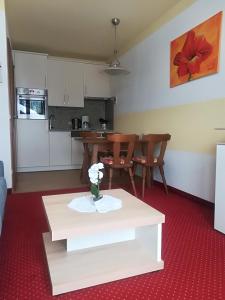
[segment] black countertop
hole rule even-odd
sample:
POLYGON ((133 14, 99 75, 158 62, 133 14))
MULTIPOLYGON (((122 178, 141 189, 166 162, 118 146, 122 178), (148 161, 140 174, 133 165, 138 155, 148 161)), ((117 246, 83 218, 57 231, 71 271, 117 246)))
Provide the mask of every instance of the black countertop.
POLYGON ((80 138, 80 132, 87 131, 94 131, 98 133, 101 133, 103 136, 108 133, 112 133, 114 131, 112 130, 104 130, 96 129, 94 130, 71 130, 71 137, 80 138))
POLYGON ((77 130, 70 129, 66 129, 54 128, 48 131, 51 132, 71 132, 71 137, 74 137, 79 138, 80 136, 80 132, 87 131, 92 131, 100 133, 104 136, 106 133, 110 133, 114 131, 109 129, 107 130, 103 130, 99 128, 82 129, 75 129, 77 130))

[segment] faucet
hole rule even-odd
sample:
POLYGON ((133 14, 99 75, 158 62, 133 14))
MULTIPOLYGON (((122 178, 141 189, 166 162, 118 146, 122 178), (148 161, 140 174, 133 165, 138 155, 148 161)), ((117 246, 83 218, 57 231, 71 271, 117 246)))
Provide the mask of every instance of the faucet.
POLYGON ((55 127, 53 125, 53 121, 57 120, 56 119, 54 114, 51 114, 49 117, 49 130, 51 130, 55 127))

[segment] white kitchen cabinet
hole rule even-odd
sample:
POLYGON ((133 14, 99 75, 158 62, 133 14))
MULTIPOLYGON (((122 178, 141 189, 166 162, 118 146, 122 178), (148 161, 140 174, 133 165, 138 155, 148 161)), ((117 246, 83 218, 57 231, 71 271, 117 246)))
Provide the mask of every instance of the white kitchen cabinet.
POLYGON ((44 89, 46 88, 47 70, 47 55, 45 54, 41 54, 33 53, 18 51, 14 51, 15 59, 15 83, 16 87, 33 88, 44 89))
POLYGON ((110 79, 109 75, 104 72, 105 67, 104 65, 90 64, 84 64, 84 69, 85 87, 84 89, 85 97, 100 97, 107 98, 112 96, 110 86, 110 79))
POLYGON ((48 85, 47 83, 48 89, 48 105, 51 106, 65 106, 66 83, 65 73, 66 75, 65 65, 64 61, 49 59, 48 60, 47 65, 48 85))
POLYGON ((17 131, 17 171, 23 171, 31 169, 33 170, 38 167, 49 167, 49 137, 48 124, 48 120, 26 120, 18 119, 16 123, 17 131))
POLYGON ((74 62, 66 62, 66 76, 67 80, 66 85, 66 92, 67 90, 66 97, 66 106, 75 107, 84 107, 84 65, 80 63, 74 62))
POLYGON ((64 60, 52 58, 49 58, 47 63, 48 91, 48 102, 50 106, 80 107, 84 107, 84 71, 83 64, 70 60, 64 60))
POLYGON ((50 167, 53 166, 71 166, 71 133, 69 132, 49 132, 50 150, 50 167))
POLYGON ((77 140, 76 138, 72 138, 72 165, 73 165, 78 168, 80 168, 82 166, 83 158, 83 151, 84 153, 83 146, 83 142, 82 144, 81 140, 77 140))
POLYGON ((215 213, 214 224, 214 228, 225 234, 225 220, 224 216, 225 210, 225 186, 224 182, 225 174, 225 144, 223 143, 222 143, 217 145, 216 158, 216 174, 215 195, 215 213))

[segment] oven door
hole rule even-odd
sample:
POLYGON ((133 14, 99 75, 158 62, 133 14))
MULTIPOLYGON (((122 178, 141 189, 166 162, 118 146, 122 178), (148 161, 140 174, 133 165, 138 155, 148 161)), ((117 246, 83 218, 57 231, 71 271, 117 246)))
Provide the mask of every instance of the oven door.
POLYGON ((33 97, 19 96, 18 99, 17 104, 17 108, 18 118, 27 119, 46 119, 47 115, 47 111, 46 100, 42 97, 33 97))

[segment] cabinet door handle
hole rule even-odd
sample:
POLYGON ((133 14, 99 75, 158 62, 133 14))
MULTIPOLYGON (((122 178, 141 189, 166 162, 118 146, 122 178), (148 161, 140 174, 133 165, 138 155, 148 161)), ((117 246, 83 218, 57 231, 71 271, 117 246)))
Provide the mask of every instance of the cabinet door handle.
POLYGON ((64 93, 64 99, 63 103, 65 106, 66 102, 66 95, 64 93))
POLYGON ((70 100, 70 98, 68 94, 67 96, 67 104, 69 104, 70 100))

